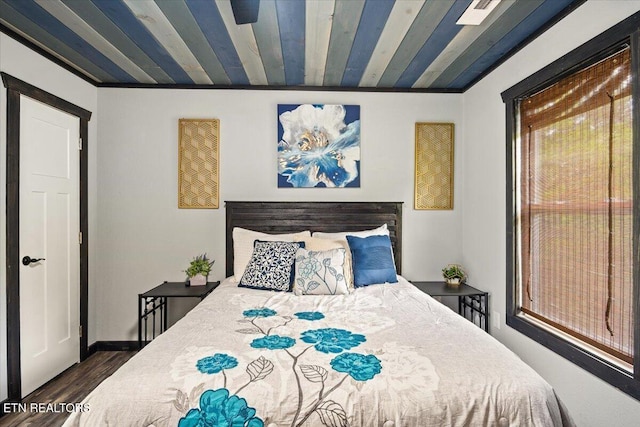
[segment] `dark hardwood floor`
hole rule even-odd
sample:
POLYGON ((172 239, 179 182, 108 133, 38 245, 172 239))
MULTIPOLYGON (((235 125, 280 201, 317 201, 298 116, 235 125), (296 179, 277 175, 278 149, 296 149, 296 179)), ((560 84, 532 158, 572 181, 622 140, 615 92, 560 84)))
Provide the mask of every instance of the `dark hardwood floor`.
MULTIPOLYGON (((61 426, 70 413, 65 412, 57 413, 47 412, 47 404, 63 403, 70 404, 79 403, 102 381, 108 377, 136 353, 132 351, 98 351, 82 362, 73 366, 23 399, 22 403, 26 405, 26 412, 15 406, 16 411, 8 413, 0 417, 0 426, 19 426, 52 427, 61 426), (37 404, 41 410, 30 411, 32 404, 37 404)), ((58 410, 60 406, 49 406, 49 409, 58 410)))

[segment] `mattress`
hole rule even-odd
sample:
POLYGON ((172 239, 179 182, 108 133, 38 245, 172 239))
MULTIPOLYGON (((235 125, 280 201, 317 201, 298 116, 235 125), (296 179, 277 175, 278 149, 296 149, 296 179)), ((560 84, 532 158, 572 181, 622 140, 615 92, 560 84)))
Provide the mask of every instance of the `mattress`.
POLYGON ((399 283, 365 286, 345 295, 302 295, 238 287, 230 277, 182 319, 153 341, 89 394, 83 403, 88 411, 71 414, 65 426, 283 426, 554 426, 573 425, 550 385, 512 352, 489 335, 399 276, 399 283))

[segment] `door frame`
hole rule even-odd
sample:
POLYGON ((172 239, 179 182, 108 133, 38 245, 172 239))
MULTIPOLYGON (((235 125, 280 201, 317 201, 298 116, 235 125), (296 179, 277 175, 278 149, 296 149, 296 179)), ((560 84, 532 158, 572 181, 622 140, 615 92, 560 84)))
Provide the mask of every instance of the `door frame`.
POLYGON ((84 360, 88 355, 88 339, 87 335, 88 311, 88 209, 88 123, 93 113, 5 73, 0 73, 4 85, 7 89, 7 138, 6 228, 7 342, 7 365, 8 401, 21 401, 20 330, 20 267, 19 238, 20 144, 20 94, 80 118, 80 137, 82 141, 82 148, 80 152, 80 230, 82 237, 80 248, 80 325, 82 332, 80 339, 80 361, 84 360))

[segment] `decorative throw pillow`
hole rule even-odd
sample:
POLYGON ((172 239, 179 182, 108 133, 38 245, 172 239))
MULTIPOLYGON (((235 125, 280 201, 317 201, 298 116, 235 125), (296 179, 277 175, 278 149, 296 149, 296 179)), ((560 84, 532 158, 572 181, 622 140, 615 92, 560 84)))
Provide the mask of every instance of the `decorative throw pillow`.
POLYGON ((254 249, 254 244, 255 240, 270 241, 281 241, 292 242, 295 240, 300 240, 311 235, 310 231, 305 231, 297 233, 283 234, 269 234, 246 229, 238 227, 234 227, 232 232, 233 238, 234 268, 234 278, 236 282, 240 282, 246 267, 250 260, 254 249))
POLYGON ((337 248, 324 251, 316 251, 300 248, 297 252, 295 262, 295 278, 293 290, 296 295, 327 295, 348 294, 349 292, 344 272, 344 265, 346 250, 343 248, 337 248))
POLYGON ((334 241, 340 241, 346 250, 347 248, 345 266, 347 283, 350 290, 354 289, 353 268, 352 257, 346 237, 348 235, 360 237, 366 237, 374 235, 389 235, 389 231, 386 223, 374 229, 349 232, 336 232, 332 233, 324 232, 313 232, 312 238, 327 239, 334 241))
POLYGON ((398 279, 392 254, 391 242, 389 236, 379 236, 359 237, 347 235, 347 239, 352 254, 352 258, 354 278, 354 284, 356 288, 374 284, 389 283, 397 283, 398 279))
POLYGON ((343 269, 346 283, 349 290, 350 291, 354 289, 351 257, 351 253, 346 238, 336 239, 310 237, 306 237, 300 240, 296 239, 296 241, 305 241, 305 248, 310 251, 327 251, 333 249, 341 248, 345 250, 344 263, 343 269))
POLYGON ((251 288, 281 291, 290 291, 292 286, 295 273, 295 259, 297 250, 305 245, 302 242, 265 241, 255 240, 253 253, 238 286, 251 288))

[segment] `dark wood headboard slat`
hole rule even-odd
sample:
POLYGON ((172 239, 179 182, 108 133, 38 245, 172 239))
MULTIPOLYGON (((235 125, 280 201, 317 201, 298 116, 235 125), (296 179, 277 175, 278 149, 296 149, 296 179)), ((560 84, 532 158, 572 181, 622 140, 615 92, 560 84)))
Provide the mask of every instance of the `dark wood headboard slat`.
POLYGON ((248 202, 226 201, 226 276, 233 276, 233 242, 232 233, 234 226, 267 233, 280 234, 309 230, 313 232, 330 232, 357 231, 375 228, 386 223, 389 229, 398 274, 401 274, 402 232, 402 202, 248 202))

